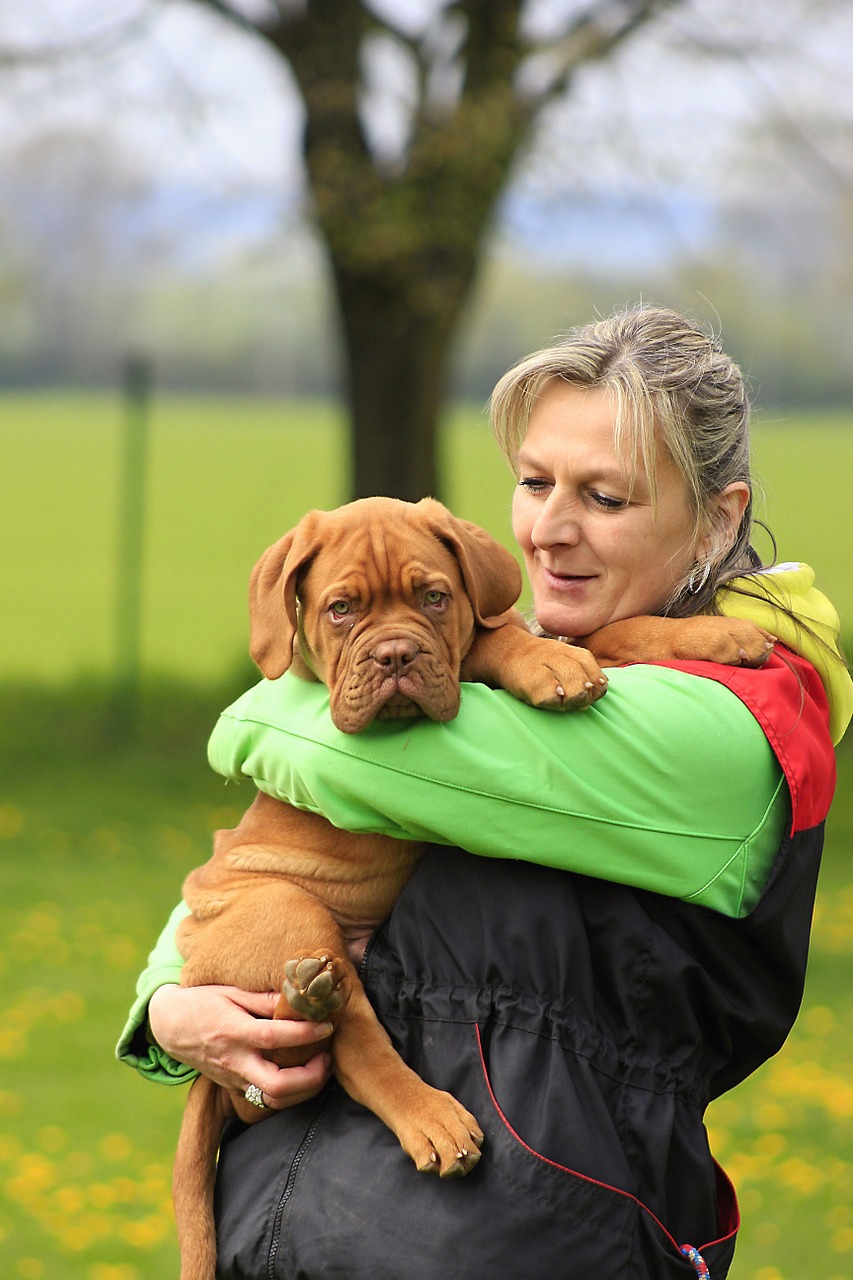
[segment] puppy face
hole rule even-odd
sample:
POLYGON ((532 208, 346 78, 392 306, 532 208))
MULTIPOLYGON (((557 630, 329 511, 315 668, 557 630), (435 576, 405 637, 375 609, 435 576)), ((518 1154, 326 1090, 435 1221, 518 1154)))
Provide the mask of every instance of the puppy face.
POLYGON ((419 529, 395 530, 382 525, 369 531, 342 529, 316 554, 299 582, 299 641, 304 662, 330 688, 330 708, 334 724, 345 732, 357 732, 375 719, 425 715, 442 722, 457 715, 460 699, 459 668, 474 636, 474 615, 455 556, 431 534, 419 529))
POLYGON ((329 512, 313 511, 265 553, 255 567, 250 584, 251 652, 265 676, 275 680, 293 663, 298 674, 323 681, 329 686, 332 721, 344 732, 357 733, 375 718, 405 717, 423 714, 442 722, 454 718, 460 705, 459 668, 479 626, 499 625, 499 616, 515 602, 520 590, 520 570, 510 553, 482 530, 452 516, 442 505, 428 498, 415 505, 388 498, 363 499, 329 512))

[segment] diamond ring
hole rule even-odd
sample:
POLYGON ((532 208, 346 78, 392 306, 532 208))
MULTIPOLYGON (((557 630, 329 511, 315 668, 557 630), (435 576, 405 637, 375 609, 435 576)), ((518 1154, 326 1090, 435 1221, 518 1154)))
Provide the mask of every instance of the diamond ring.
POLYGON ((250 1084, 245 1091, 245 1096, 248 1102, 261 1109, 266 1109, 266 1105, 263 1100, 263 1092, 256 1084, 250 1084))

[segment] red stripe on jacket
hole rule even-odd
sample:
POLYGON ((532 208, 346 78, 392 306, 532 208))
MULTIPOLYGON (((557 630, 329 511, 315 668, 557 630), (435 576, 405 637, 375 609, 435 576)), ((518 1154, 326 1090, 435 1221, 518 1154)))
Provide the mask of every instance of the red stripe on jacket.
POLYGON ((656 664, 714 680, 726 686, 744 703, 761 726, 785 775, 792 802, 792 834, 815 827, 826 818, 836 785, 836 759, 829 731, 829 706, 823 684, 813 665, 779 644, 762 667, 754 669, 700 661, 666 662, 656 664))

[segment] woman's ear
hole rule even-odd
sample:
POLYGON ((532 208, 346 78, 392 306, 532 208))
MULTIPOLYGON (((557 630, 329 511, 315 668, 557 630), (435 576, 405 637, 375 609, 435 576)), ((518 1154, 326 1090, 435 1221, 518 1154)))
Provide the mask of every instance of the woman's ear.
POLYGON ((697 560, 704 562, 716 558, 731 547, 734 542, 743 517, 751 497, 750 487, 744 482, 740 481, 731 483, 716 496, 711 511, 708 526, 697 545, 697 560))

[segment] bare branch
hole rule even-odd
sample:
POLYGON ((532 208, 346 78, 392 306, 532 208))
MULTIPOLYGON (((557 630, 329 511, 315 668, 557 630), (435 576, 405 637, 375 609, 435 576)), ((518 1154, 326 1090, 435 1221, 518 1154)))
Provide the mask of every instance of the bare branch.
POLYGON ((565 93, 578 67, 607 57, 635 31, 666 9, 681 4, 684 0, 598 0, 574 19, 569 30, 555 42, 541 50, 543 62, 547 64, 548 75, 538 90, 528 85, 528 91, 537 110, 547 101, 565 93))
POLYGON ((741 36, 736 40, 728 39, 703 19, 701 14, 691 7, 691 18, 705 23, 705 31, 693 30, 682 31, 678 45, 699 55, 733 64, 740 64, 759 90, 770 110, 769 114, 781 127, 776 133, 821 181, 828 181, 836 191, 850 190, 852 174, 843 170, 820 149, 796 112, 791 109, 788 98, 772 81, 760 59, 775 54, 791 55, 790 42, 775 40, 765 34, 746 43, 741 36))
POLYGON ((12 69, 50 67, 78 59, 101 57, 136 39, 150 27, 153 15, 152 11, 145 10, 126 18, 111 22, 98 30, 78 38, 65 38, 60 42, 35 46, 0 46, 0 71, 12 69))

